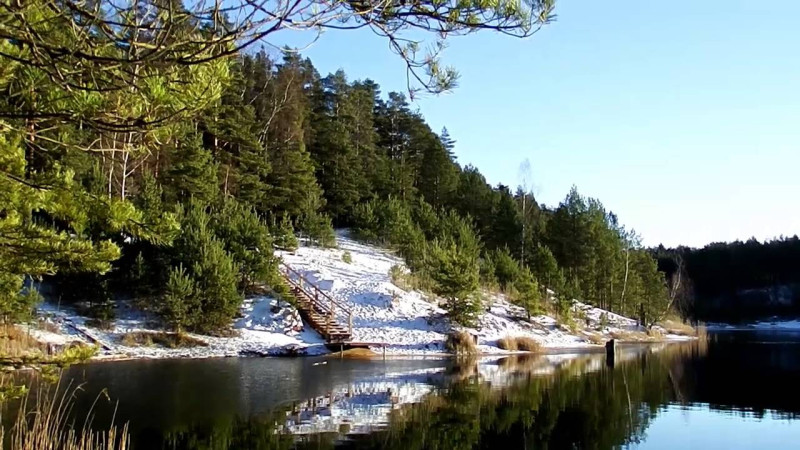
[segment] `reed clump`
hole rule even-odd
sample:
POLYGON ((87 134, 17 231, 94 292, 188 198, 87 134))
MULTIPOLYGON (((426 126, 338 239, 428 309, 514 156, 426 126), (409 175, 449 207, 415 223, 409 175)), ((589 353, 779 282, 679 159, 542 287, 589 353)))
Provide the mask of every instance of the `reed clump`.
MULTIPOLYGON (((92 428, 93 411, 89 411, 85 420, 74 420, 71 416, 76 396, 81 390, 81 386, 73 387, 69 386, 59 395, 60 382, 53 385, 41 385, 35 396, 29 391, 22 396, 15 420, 9 429, 0 428, 0 444, 3 448, 11 450, 126 450, 130 448, 130 438, 127 423, 120 428, 113 424, 107 429, 97 431, 92 428)), ((106 393, 102 392, 94 404, 106 393)))
POLYGON ((121 337, 121 344, 128 347, 159 346, 169 348, 181 348, 204 347, 208 346, 208 343, 202 340, 183 333, 158 332, 138 331, 126 333, 121 337))
POLYGON ((462 331, 454 331, 447 335, 445 343, 445 348, 451 353, 458 355, 473 355, 478 353, 478 350, 473 338, 469 333, 462 331))
POLYGON ((508 336, 498 340, 498 347, 504 350, 511 351, 536 352, 540 352, 542 348, 540 343, 531 337, 521 336, 508 336))

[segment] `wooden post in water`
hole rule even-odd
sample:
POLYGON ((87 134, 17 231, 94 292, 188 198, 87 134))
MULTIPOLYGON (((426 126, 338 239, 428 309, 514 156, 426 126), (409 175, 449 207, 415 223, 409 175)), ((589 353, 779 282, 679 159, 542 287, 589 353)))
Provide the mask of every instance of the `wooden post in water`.
POLYGON ((605 343, 606 355, 606 365, 611 368, 614 368, 616 349, 616 342, 615 338, 610 340, 605 343))

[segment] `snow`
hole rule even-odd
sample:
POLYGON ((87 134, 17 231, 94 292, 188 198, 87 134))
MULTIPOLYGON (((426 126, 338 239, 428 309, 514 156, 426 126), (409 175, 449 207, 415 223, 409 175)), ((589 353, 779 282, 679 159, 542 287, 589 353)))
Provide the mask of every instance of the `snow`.
POLYGON ((762 321, 751 323, 738 325, 721 323, 709 323, 706 328, 713 330, 738 331, 756 330, 761 331, 800 331, 800 320, 780 320, 776 318, 768 321, 762 321))
POLYGON ((249 355, 275 355, 285 353, 289 350, 306 354, 318 354, 326 352, 323 339, 307 326, 301 331, 288 330, 299 318, 295 318, 296 312, 288 304, 269 297, 257 297, 245 300, 241 310, 242 317, 234 323, 234 337, 218 337, 190 334, 188 335, 205 342, 207 346, 172 349, 156 346, 127 346, 122 343, 123 335, 133 332, 162 332, 154 317, 131 307, 118 306, 113 327, 106 331, 86 325, 87 319, 77 314, 74 309, 62 307, 46 302, 40 305, 39 312, 59 327, 60 334, 50 333, 42 336, 44 341, 55 343, 53 337, 101 345, 101 356, 108 357, 146 358, 181 357, 198 358, 249 355))
MULTIPOLYGON (((370 344, 377 352, 389 355, 441 355, 444 351, 444 342, 452 327, 433 295, 402 289, 393 283, 389 274, 394 265, 406 270, 403 261, 389 251, 356 241, 343 230, 338 232, 336 249, 303 246, 293 252, 281 251, 276 252, 288 265, 351 310, 353 321, 352 341, 370 344), (344 263, 342 255, 348 251, 353 261, 344 263)), ((287 303, 268 297, 256 297, 244 301, 239 317, 233 324, 234 335, 229 337, 189 335, 205 342, 207 346, 177 349, 149 346, 128 347, 122 344, 123 335, 132 332, 160 331, 157 319, 152 315, 124 304, 117 307, 112 329, 102 330, 87 325, 87 319, 77 314, 75 310, 44 302, 39 313, 58 326, 60 333, 41 334, 42 340, 57 341, 83 340, 101 344, 105 356, 138 358, 191 357, 195 358, 246 355, 317 354, 326 352, 323 340, 311 327, 303 323, 297 311, 287 303)), ((546 348, 567 348, 576 349, 592 347, 589 336, 605 341, 613 332, 639 330, 635 321, 579 302, 574 303, 574 314, 587 331, 575 334, 547 315, 534 316, 529 321, 524 310, 508 302, 503 295, 484 293, 486 311, 481 315, 475 328, 463 328, 478 338, 478 349, 485 354, 509 353, 497 348, 497 340, 508 336, 533 338, 546 348), (604 315, 606 328, 599 329, 604 315)), ((336 309, 340 323, 348 324, 348 318, 341 309, 336 309)))

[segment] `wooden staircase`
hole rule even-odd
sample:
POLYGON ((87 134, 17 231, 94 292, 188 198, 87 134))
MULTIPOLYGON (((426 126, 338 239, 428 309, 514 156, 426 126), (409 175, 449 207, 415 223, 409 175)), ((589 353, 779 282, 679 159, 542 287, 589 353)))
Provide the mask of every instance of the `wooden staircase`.
POLYGON ((325 339, 328 344, 337 343, 346 343, 351 340, 352 332, 352 311, 320 289, 301 274, 284 263, 281 263, 281 272, 290 289, 291 294, 303 319, 308 323, 325 339), (347 324, 341 323, 337 320, 337 316, 347 316, 347 324))

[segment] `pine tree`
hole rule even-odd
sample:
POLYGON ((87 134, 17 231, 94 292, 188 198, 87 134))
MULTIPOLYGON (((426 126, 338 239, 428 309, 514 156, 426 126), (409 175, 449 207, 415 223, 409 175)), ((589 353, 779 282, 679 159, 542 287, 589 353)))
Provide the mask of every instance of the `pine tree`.
POLYGON ((253 209, 243 205, 232 199, 227 199, 221 207, 212 214, 211 226, 216 237, 223 243, 226 250, 239 269, 239 285, 243 292, 248 290, 256 283, 265 283, 272 286, 278 283, 277 260, 273 254, 273 243, 267 227, 260 220, 253 209))
POLYGON ((442 218, 443 228, 441 237, 433 241, 426 252, 426 272, 434 282, 434 292, 445 298, 445 307, 452 320, 463 325, 473 325, 480 310, 480 299, 477 294, 480 268, 479 264, 480 242, 469 223, 454 213, 448 213, 442 218))
POLYGON ((287 215, 292 218, 297 218, 306 213, 318 211, 323 205, 320 188, 315 177, 315 169, 306 146, 305 126, 310 112, 308 101, 304 89, 304 84, 310 77, 308 64, 291 53, 285 53, 283 62, 274 74, 269 76, 274 77, 268 84, 269 92, 257 91, 251 92, 252 100, 267 96, 265 110, 256 109, 256 114, 262 128, 262 141, 271 165, 271 171, 265 180, 269 188, 263 208, 280 217, 287 215))
POLYGON ((166 172, 163 184, 167 198, 171 203, 176 202, 187 203, 191 198, 203 204, 208 204, 214 201, 219 195, 219 188, 217 176, 218 168, 209 150, 203 147, 201 136, 190 131, 177 144, 172 155, 172 163, 166 172))
POLYGON ((528 315, 528 320, 534 314, 538 313, 541 295, 537 281, 529 269, 526 267, 521 269, 514 281, 515 295, 515 302, 524 308, 528 315))
POLYGON ((193 320, 197 320, 197 311, 200 306, 196 294, 196 288, 193 278, 188 275, 182 264, 177 267, 172 267, 169 272, 169 275, 162 302, 162 307, 160 313, 166 324, 179 333, 181 333, 186 327, 191 325, 193 320))
POLYGON ((192 201, 183 214, 181 223, 182 232, 173 249, 175 266, 181 265, 188 268, 188 274, 194 282, 195 302, 197 307, 192 310, 187 325, 193 330, 203 332, 218 332, 229 326, 242 301, 242 297, 237 290, 239 269, 231 257, 225 250, 222 242, 215 237, 210 224, 211 218, 199 201, 192 201))
POLYGON ((339 71, 323 79, 314 96, 316 102, 315 115, 315 132, 310 145, 310 150, 316 166, 316 175, 326 199, 326 209, 337 222, 346 222, 346 218, 352 214, 352 209, 361 198, 363 186, 368 180, 360 170, 361 164, 354 141, 353 121, 356 114, 352 91, 343 71, 339 71))
POLYGON ((505 288, 510 286, 520 275, 520 269, 519 264, 513 257, 507 246, 493 252, 491 258, 494 264, 496 277, 501 287, 505 288))
MULTIPOLYGON (((420 148, 420 167, 416 183, 420 193, 425 199, 435 207, 441 207, 448 204, 457 186, 459 170, 453 159, 452 150, 447 148, 441 138, 425 127, 420 127, 413 136, 414 141, 413 145, 420 148)), ((452 140, 447 144, 452 145, 452 140)))

